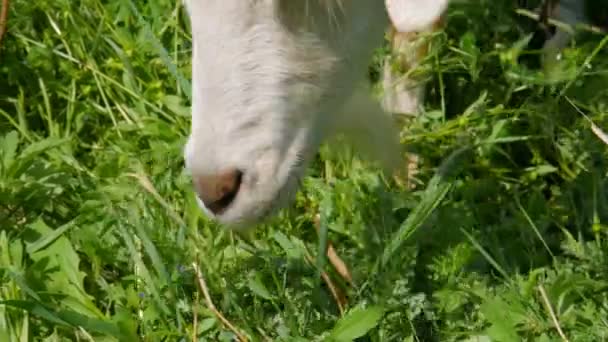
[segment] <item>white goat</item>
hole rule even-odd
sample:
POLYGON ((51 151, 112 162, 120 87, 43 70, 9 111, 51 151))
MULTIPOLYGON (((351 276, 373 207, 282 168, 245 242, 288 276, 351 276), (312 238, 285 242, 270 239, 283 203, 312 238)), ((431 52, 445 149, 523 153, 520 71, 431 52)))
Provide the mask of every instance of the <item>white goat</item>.
POLYGON ((385 5, 381 1, 363 0, 185 0, 191 23, 193 43, 193 94, 191 134, 184 150, 186 166, 192 175, 200 206, 208 216, 231 228, 250 228, 290 202, 309 163, 323 141, 337 133, 346 133, 361 151, 391 171, 398 165, 401 157, 397 130, 391 118, 371 96, 365 84, 367 68, 375 49, 382 45, 384 33, 391 23, 401 32, 415 31, 429 27, 443 12, 449 0, 386 0, 385 5))

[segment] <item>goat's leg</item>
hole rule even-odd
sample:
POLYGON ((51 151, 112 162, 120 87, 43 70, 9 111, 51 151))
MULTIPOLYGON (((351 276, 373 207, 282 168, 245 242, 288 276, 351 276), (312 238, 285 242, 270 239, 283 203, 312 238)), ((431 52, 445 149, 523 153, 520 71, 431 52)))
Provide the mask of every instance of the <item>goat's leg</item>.
MULTIPOLYGON (((384 61, 382 78, 383 92, 382 104, 385 111, 398 115, 417 116, 423 104, 425 97, 425 82, 410 74, 428 54, 429 46, 428 40, 424 39, 416 32, 399 32, 392 26, 388 34, 392 52, 391 56, 384 61)), ((394 176, 397 181, 410 189, 414 187, 413 179, 418 172, 419 156, 413 153, 408 153, 406 157, 406 168, 394 176)), ((427 32, 431 32, 437 30, 443 26, 443 19, 439 18, 427 32)))
MULTIPOLYGON (((417 155, 408 155, 407 166, 403 171, 402 165, 403 151, 399 140, 400 132, 393 113, 397 114, 416 115, 424 99, 424 84, 414 79, 404 75, 396 75, 389 59, 384 66, 383 74, 384 98, 380 101, 376 101, 370 94, 370 90, 365 87, 358 87, 339 113, 334 117, 332 134, 343 133, 360 154, 370 160, 379 162, 385 171, 397 178, 404 171, 408 175, 407 182, 411 188, 410 179, 417 171, 418 159, 417 155)), ((392 28, 391 35, 391 42, 392 48, 400 57, 401 69, 410 70, 418 66, 420 62, 428 54, 428 43, 414 39, 419 37, 414 33, 400 33, 392 28)), ((337 272, 348 284, 352 284, 352 278, 348 268, 328 242, 328 259, 337 272)), ((433 31, 443 24, 439 19, 432 27, 433 31)), ((319 229, 318 216, 315 221, 315 227, 319 229)))
MULTIPOLYGON (((399 139, 399 131, 391 115, 383 111, 380 103, 373 98, 368 87, 358 86, 345 105, 331 118, 331 126, 328 138, 333 139, 338 135, 343 135, 359 154, 369 161, 378 162, 389 175, 400 166, 401 150, 399 139)), ((339 276, 349 285, 354 285, 349 268, 336 252, 329 240, 326 250, 328 260, 339 276)), ((320 227, 320 218, 317 214, 314 223, 318 234, 320 227)))

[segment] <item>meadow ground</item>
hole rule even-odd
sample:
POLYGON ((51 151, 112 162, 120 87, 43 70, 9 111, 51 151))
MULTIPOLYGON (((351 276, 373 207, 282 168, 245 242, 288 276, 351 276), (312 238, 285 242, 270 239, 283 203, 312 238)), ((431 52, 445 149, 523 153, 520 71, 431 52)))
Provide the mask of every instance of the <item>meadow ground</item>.
MULTIPOLYGON (((196 206, 180 153, 189 129, 190 39, 181 1, 106 0, 12 0, 8 33, 0 50, 0 341, 191 341, 233 341, 236 332, 256 341, 485 341, 608 341, 608 234, 606 146, 591 127, 608 127, 608 63, 604 35, 581 31, 550 78, 533 65, 534 56, 524 49, 529 21, 509 8, 510 1, 483 0, 457 3, 449 11, 447 29, 432 36, 432 52, 416 72, 430 80, 424 114, 404 125, 403 143, 421 157, 421 167, 411 190, 384 178, 346 151, 331 152, 324 146, 292 208, 261 227, 249 239, 235 236, 204 220, 196 206), (313 221, 320 212, 322 229, 351 269, 354 285, 342 284, 322 257, 313 221), (324 280, 319 279, 318 266, 322 266, 348 295, 348 310, 341 314, 324 280), (216 309, 234 325, 234 332, 222 323, 206 301, 192 264, 197 263, 216 309)), ((387 51, 380 50, 369 75, 376 79, 375 70, 387 51)))

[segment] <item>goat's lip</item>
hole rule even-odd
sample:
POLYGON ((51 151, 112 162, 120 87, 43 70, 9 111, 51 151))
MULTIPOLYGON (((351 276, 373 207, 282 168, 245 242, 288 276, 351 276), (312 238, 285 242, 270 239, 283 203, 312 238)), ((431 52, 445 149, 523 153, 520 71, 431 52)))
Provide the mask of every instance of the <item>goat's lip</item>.
POLYGON ((215 220, 217 219, 217 216, 212 212, 207 207, 199 197, 195 195, 195 198, 197 203, 199 207, 204 213, 204 214, 208 217, 215 220))
MULTIPOLYGON (((213 207, 205 205, 199 197, 195 196, 198 204, 205 214, 207 218, 231 229, 244 230, 258 226, 269 219, 284 207, 288 207, 293 198, 301 185, 302 175, 293 175, 289 177, 284 184, 274 190, 273 194, 263 199, 258 199, 258 203, 251 204, 249 196, 260 190, 258 188, 265 185, 264 183, 260 184, 259 180, 260 174, 256 172, 248 172, 244 174, 238 191, 230 204, 218 211, 212 212, 213 207), (238 212, 241 206, 246 206, 245 212, 242 213, 238 212), (242 191, 248 192, 247 194, 242 191)), ((307 168, 305 160, 301 160, 290 167, 298 170, 307 168)), ((265 178, 265 182, 270 181, 265 178)))
MULTIPOLYGON (((216 202, 206 205, 204 203, 197 195, 196 199, 199 206, 209 218, 210 218, 217 221, 221 221, 222 215, 224 214, 234 206, 234 202, 230 203, 229 205, 224 207, 219 210, 214 210, 214 206, 217 206, 216 202)), ((238 194, 236 194, 233 199, 233 201, 236 201, 238 194)))
POLYGON ((277 197, 275 197, 270 201, 263 201, 255 205, 258 209, 262 208, 262 210, 251 212, 247 214, 236 214, 229 209, 237 209, 238 204, 232 205, 220 212, 214 213, 197 197, 196 197, 198 205, 209 219, 216 222, 222 226, 231 230, 236 230, 240 231, 252 229, 257 226, 267 221, 281 206, 277 203, 276 204, 277 197))

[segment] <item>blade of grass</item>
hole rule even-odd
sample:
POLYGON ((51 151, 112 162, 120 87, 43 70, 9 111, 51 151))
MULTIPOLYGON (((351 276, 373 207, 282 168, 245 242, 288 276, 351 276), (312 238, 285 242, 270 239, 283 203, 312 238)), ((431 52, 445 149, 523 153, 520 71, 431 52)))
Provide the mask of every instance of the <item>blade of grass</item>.
POLYGON ((397 251, 408 238, 418 229, 422 226, 445 197, 451 189, 453 184, 449 180, 449 174, 457 173, 457 169, 456 163, 464 153, 470 150, 469 146, 458 149, 455 151, 444 161, 427 186, 418 205, 413 210, 390 240, 389 244, 385 249, 381 259, 381 267, 385 267, 394 256, 397 251))
POLYGON ((509 276, 506 272, 496 261, 481 245, 471 234, 462 228, 460 228, 461 232, 467 237, 474 246, 486 259, 500 274, 505 280, 509 280, 509 276))

